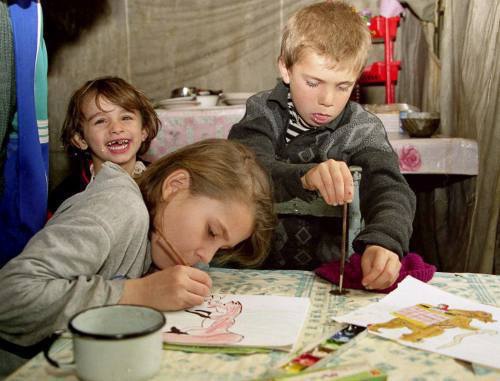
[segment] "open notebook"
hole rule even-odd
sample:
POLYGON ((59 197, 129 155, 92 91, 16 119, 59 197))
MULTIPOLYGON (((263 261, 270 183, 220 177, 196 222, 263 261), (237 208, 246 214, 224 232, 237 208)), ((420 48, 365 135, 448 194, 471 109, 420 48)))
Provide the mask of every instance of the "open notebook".
POLYGON ((310 303, 309 298, 277 296, 255 295, 213 294, 205 300, 204 304, 182 311, 164 313, 167 322, 163 329, 163 339, 165 343, 181 345, 253 348, 264 348, 291 351, 296 343, 307 316, 310 303))

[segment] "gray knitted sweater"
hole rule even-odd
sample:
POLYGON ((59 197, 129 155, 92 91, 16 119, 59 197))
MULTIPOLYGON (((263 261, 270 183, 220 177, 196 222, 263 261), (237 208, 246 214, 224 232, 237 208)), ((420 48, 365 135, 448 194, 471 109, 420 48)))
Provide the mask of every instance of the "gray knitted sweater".
POLYGON ((10 342, 24 346, 35 344, 50 335, 54 330, 65 328, 70 317, 83 309, 94 306, 118 303, 123 291, 124 280, 112 279, 118 275, 133 278, 140 277, 149 269, 151 262, 148 246, 149 215, 137 184, 119 165, 107 162, 86 190, 66 200, 43 229, 31 239, 21 254, 10 261, 0 271, 0 337, 10 342))
POLYGON ((366 226, 355 239, 353 246, 357 252, 362 253, 367 244, 376 244, 402 255, 408 251, 409 241, 412 231, 412 223, 415 211, 415 196, 400 172, 397 157, 390 144, 381 121, 374 115, 366 111, 357 103, 349 102, 342 113, 327 126, 308 131, 293 139, 288 145, 285 141, 285 132, 290 118, 287 104, 288 88, 280 82, 272 91, 265 91, 257 94, 247 100, 246 113, 242 120, 232 127, 228 138, 238 140, 252 148, 263 166, 268 169, 273 180, 276 201, 285 201, 294 197, 298 197, 306 200, 311 198, 312 193, 303 188, 300 179, 307 171, 318 163, 330 159, 345 161, 349 165, 356 165, 362 167, 362 178, 360 186, 361 212, 366 226))

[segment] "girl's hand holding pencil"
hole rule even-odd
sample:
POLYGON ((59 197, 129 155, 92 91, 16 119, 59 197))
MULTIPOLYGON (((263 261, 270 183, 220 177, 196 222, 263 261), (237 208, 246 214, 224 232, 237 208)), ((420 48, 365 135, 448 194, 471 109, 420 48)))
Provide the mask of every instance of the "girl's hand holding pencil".
POLYGON ((189 308, 203 303, 205 297, 209 296, 212 283, 211 279, 207 273, 201 270, 187 266, 177 265, 154 272, 142 278, 126 280, 122 297, 119 302, 121 304, 136 304, 149 306, 163 311, 189 308))
POLYGON ((139 304, 150 306, 162 310, 177 310, 191 307, 202 304, 204 300, 210 293, 212 282, 208 274, 201 270, 192 267, 185 261, 183 257, 169 242, 164 236, 159 228, 155 238, 158 245, 174 265, 156 271, 142 278, 133 280, 126 281, 125 286, 124 293, 120 303, 139 304))

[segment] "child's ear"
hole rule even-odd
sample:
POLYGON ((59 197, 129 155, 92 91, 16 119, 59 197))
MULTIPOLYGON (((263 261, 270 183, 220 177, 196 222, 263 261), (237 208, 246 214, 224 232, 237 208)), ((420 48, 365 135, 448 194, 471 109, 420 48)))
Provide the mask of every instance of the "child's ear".
POLYGON ((290 84, 290 81, 289 72, 285 64, 283 57, 280 57, 278 61, 278 66, 281 76, 283 80, 286 84, 290 84))
POLYGON ((148 132, 144 127, 141 132, 141 141, 143 142, 147 139, 148 135, 148 132))
POLYGON ((162 184, 162 199, 165 201, 169 199, 172 195, 181 190, 189 189, 190 185, 190 177, 189 172, 183 169, 179 169, 174 171, 165 178, 162 184))
POLYGON ((71 139, 72 144, 76 147, 84 151, 88 149, 88 145, 84 138, 79 134, 81 133, 76 133, 71 139))

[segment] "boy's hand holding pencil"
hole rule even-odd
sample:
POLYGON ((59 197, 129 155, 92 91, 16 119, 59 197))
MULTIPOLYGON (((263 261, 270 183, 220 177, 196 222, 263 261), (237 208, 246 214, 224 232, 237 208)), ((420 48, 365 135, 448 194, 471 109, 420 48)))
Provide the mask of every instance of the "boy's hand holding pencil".
POLYGON ((319 192, 324 200, 327 204, 336 206, 352 202, 353 194, 353 179, 348 167, 345 162, 330 159, 319 164, 308 171, 301 179, 302 184, 305 189, 319 192))

